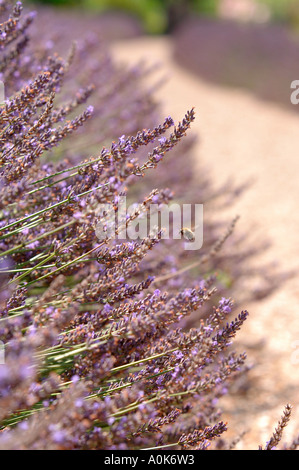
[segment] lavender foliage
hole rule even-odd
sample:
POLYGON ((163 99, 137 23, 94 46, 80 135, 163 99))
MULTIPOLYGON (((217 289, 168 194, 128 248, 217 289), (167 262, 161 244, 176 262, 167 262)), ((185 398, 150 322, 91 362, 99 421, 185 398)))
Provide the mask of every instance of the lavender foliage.
MULTIPOLYGON (((238 354, 231 349, 232 340, 247 318, 247 310, 232 314, 233 301, 215 288, 216 278, 211 272, 216 258, 220 266, 228 265, 220 255, 222 247, 230 238, 235 222, 216 235, 220 225, 208 221, 209 234, 206 247, 193 267, 208 267, 192 277, 189 269, 180 269, 184 249, 177 247, 177 240, 163 241, 160 232, 141 241, 120 241, 108 237, 99 242, 94 229, 103 216, 97 211, 100 204, 110 202, 115 209, 120 196, 132 194, 139 202, 125 222, 126 228, 149 209, 151 203, 166 204, 175 196, 169 189, 151 189, 140 198, 140 185, 144 191, 151 182, 151 174, 175 153, 178 145, 191 145, 185 137, 196 115, 192 108, 177 125, 167 116, 162 124, 146 128, 157 115, 155 101, 139 87, 141 74, 137 69, 120 72, 105 50, 100 52, 98 62, 88 54, 95 42, 78 45, 78 64, 74 46, 66 59, 49 52, 48 47, 29 50, 29 27, 34 17, 31 13, 22 16, 22 4, 0 1, 0 11, 3 21, 0 27, 1 79, 5 84, 8 97, 0 109, 1 166, 0 171, 0 242, 1 248, 0 309, 0 336, 5 352, 5 363, 0 365, 0 449, 19 449, 187 449, 230 448, 222 438, 228 426, 222 421, 218 400, 227 393, 230 381, 244 369, 245 353, 238 354), (105 144, 95 156, 86 156, 83 143, 96 131, 89 124, 94 114, 97 127, 96 144, 105 144), (71 68, 79 73, 85 57, 86 67, 79 91, 70 97, 75 82, 69 82, 71 68), (188 319, 196 311, 197 319, 192 328, 186 327, 188 319), (87 104, 92 94, 98 107, 87 104), (107 145, 117 131, 121 137, 107 145), (79 146, 74 139, 75 131, 79 136, 79 146), (92 86, 93 71, 98 78, 92 86), (145 174, 150 180, 143 184, 145 174)), ((276 447, 289 414, 289 409, 266 448, 276 447)), ((243 256, 250 256, 250 250, 233 258, 233 265, 243 256)), ((202 192, 213 194, 207 181, 202 192)), ((228 199, 239 193, 237 189, 226 195, 228 199)), ((162 174, 158 183, 164 183, 162 174)))

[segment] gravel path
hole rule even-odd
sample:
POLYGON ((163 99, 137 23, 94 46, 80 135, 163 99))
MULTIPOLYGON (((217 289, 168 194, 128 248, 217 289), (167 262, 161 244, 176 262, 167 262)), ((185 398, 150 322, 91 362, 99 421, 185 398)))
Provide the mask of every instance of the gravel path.
MULTIPOLYGON (((257 235, 271 239, 272 246, 265 255, 265 259, 278 261, 283 269, 297 268, 299 264, 299 213, 298 209, 299 193, 299 114, 283 110, 275 105, 262 102, 246 92, 219 87, 200 80, 175 64, 172 58, 171 41, 167 38, 149 38, 145 37, 117 42, 111 46, 113 55, 124 62, 134 63, 143 58, 150 64, 158 62, 162 65, 161 72, 168 75, 168 81, 155 94, 162 103, 164 115, 170 115, 175 119, 181 119, 188 108, 195 106, 198 117, 192 129, 199 137, 195 153, 197 159, 209 167, 215 181, 220 183, 232 176, 239 182, 254 176, 255 182, 234 208, 233 212, 241 215, 240 230, 254 224, 257 235)), ((239 334, 238 342, 248 354, 248 361, 255 364, 249 375, 250 388, 243 397, 238 394, 226 398, 222 404, 233 437, 239 431, 248 430, 237 449, 255 449, 269 439, 286 403, 293 404, 293 417, 285 432, 283 441, 289 441, 299 434, 299 319, 298 309, 299 293, 298 279, 292 279, 283 285, 281 289, 267 299, 244 306, 250 313, 250 318, 239 334)))

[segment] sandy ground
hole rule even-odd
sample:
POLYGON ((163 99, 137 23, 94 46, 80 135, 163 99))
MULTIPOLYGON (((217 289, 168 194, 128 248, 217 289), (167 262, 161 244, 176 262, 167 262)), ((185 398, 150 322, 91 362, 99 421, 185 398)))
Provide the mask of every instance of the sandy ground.
MULTIPOLYGON (((112 52, 117 60, 133 63, 145 58, 149 64, 162 63, 161 73, 168 75, 168 81, 155 94, 161 102, 166 115, 170 115, 175 119, 181 119, 188 108, 195 106, 198 115, 192 131, 199 136, 195 152, 196 159, 209 167, 216 182, 222 182, 232 175, 239 182, 247 180, 251 176, 255 177, 255 184, 243 197, 234 208, 234 213, 241 214, 240 229, 244 229, 253 223, 256 227, 257 234, 271 239, 273 245, 264 258, 277 260, 284 269, 298 268, 299 254, 299 213, 298 209, 299 191, 299 116, 269 103, 265 104, 246 92, 224 88, 204 82, 178 66, 172 59, 171 41, 167 38, 146 38, 141 37, 115 43, 111 46, 112 52)), ((283 441, 289 441, 299 434, 299 317, 298 313, 299 295, 298 279, 291 279, 267 299, 244 306, 250 313, 250 317, 240 334, 238 340, 248 354, 248 361, 255 364, 249 375, 251 387, 244 397, 237 395, 225 400, 222 405, 233 437, 238 432, 247 431, 237 449, 255 449, 269 439, 286 403, 293 404, 293 417, 285 432, 283 441)))

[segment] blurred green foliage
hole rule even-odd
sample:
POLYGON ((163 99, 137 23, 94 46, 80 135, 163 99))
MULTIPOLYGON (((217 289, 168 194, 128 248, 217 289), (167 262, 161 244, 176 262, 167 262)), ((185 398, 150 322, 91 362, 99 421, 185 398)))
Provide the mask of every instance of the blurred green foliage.
POLYGON ((93 9, 100 11, 105 11, 114 10, 123 11, 135 15, 141 20, 147 33, 159 33, 164 32, 167 27, 167 17, 165 9, 162 2, 159 0, 85 0, 83 3, 86 8, 93 9))
POLYGON ((270 9, 273 19, 277 21, 281 21, 286 23, 294 27, 299 28, 299 0, 259 0, 260 3, 267 5, 270 9))
POLYGON ((50 4, 54 5, 63 6, 75 6, 82 3, 82 4, 85 2, 81 2, 81 0, 77 1, 79 0, 32 0, 32 3, 50 4))
MULTIPOLYGON (((34 0, 38 3, 51 4, 58 6, 77 7, 93 11, 102 12, 114 10, 123 11, 134 15, 140 19, 146 32, 152 34, 159 34, 171 31, 185 17, 189 14, 197 14, 213 16, 217 16, 217 10, 220 0, 34 0)), ((256 0, 270 8, 272 18, 277 21, 282 21, 299 28, 299 0, 256 0)))
POLYGON ((74 6, 85 9, 100 12, 115 10, 122 11, 132 14, 139 18, 142 22, 147 33, 156 34, 168 32, 180 22, 187 14, 194 13, 212 15, 216 14, 218 4, 220 0, 36 0, 36 2, 64 6, 74 6))

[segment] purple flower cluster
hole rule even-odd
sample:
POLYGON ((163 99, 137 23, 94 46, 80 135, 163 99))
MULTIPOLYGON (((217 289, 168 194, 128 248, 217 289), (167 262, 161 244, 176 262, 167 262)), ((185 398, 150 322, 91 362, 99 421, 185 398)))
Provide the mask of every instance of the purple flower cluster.
MULTIPOLYGON (((222 233, 223 223, 207 222, 207 242, 199 260, 186 255, 177 240, 163 241, 160 232, 141 241, 116 240, 108 236, 100 242, 95 235, 95 226, 103 216, 98 211, 99 205, 109 202, 116 208, 120 196, 129 194, 139 202, 124 223, 128 227, 139 215, 149 212, 150 203, 167 204, 174 194, 165 187, 166 172, 152 177, 161 189, 151 189, 151 171, 168 163, 168 151, 175 155, 180 141, 187 151, 191 144, 186 135, 196 115, 192 108, 176 126, 169 116, 161 124, 148 129, 146 124, 156 116, 156 107, 147 94, 143 93, 136 69, 120 72, 104 50, 91 65, 86 54, 95 44, 77 45, 80 60, 87 59, 85 72, 90 82, 73 97, 66 99, 74 84, 64 88, 70 69, 80 71, 74 47, 66 59, 49 54, 48 48, 27 52, 28 28, 33 18, 30 14, 22 18, 20 1, 10 10, 10 1, 1 1, 0 8, 3 21, 0 26, 1 72, 9 97, 0 108, 0 226, 1 268, 0 289, 0 339, 5 351, 5 363, 0 365, 0 449, 93 449, 120 450, 154 448, 199 449, 232 447, 221 438, 226 429, 217 404, 218 398, 227 393, 229 381, 242 370, 246 354, 237 354, 230 350, 232 340, 248 316, 247 310, 230 319, 233 306, 231 299, 221 295, 226 283, 216 285, 215 267, 228 271, 227 257, 220 255, 222 247, 231 234, 235 221, 222 233), (97 137, 107 145, 94 156, 86 157, 85 152, 94 130, 89 125, 92 113, 98 126, 97 137), (86 103, 92 94, 96 96, 94 109, 86 103), (192 315, 197 316, 191 329, 187 324, 192 315), (90 86, 95 70, 98 75, 95 85, 90 86), (79 134, 79 147, 72 135, 79 134), (182 268, 182 260, 191 264, 182 268), (128 128, 133 135, 126 137, 128 128), (108 146, 109 138, 116 139, 108 146)), ((177 173, 183 162, 176 160, 172 168, 174 189, 189 178, 190 167, 177 173)), ((209 198, 213 193, 208 183, 203 182, 201 191, 209 198)), ((233 265, 250 254, 242 252, 233 259, 233 265)), ((280 440, 280 429, 267 447, 280 440)), ((238 272, 231 268, 230 277, 238 272)))

